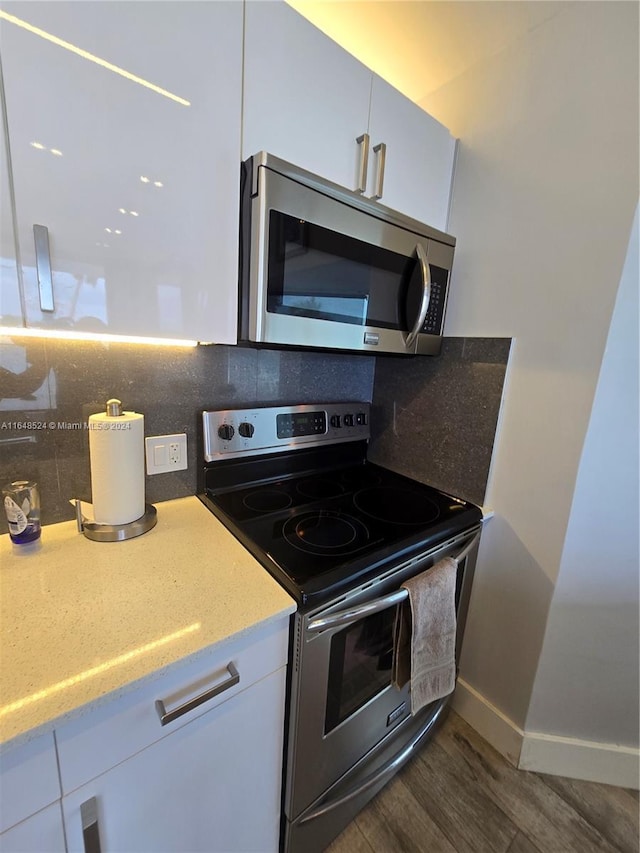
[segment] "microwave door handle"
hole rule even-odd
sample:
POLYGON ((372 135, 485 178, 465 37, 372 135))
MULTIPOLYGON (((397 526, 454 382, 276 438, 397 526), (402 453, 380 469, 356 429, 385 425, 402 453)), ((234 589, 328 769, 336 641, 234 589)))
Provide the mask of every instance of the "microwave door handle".
POLYGON ((424 322, 429 306, 431 295, 431 273, 427 258, 426 252, 422 244, 419 241, 416 245, 416 251, 420 265, 422 276, 422 298, 417 318, 413 328, 406 338, 406 348, 411 349, 414 345, 424 322))
MULTIPOLYGON (((307 627, 307 632, 314 633, 331 628, 350 624, 360 619, 384 610, 405 600, 408 596, 408 591, 403 587, 386 595, 369 602, 350 608, 332 613, 324 617, 312 620, 307 627)), ((451 556, 459 563, 463 561, 478 542, 480 537, 479 531, 472 538, 457 554, 451 556)))

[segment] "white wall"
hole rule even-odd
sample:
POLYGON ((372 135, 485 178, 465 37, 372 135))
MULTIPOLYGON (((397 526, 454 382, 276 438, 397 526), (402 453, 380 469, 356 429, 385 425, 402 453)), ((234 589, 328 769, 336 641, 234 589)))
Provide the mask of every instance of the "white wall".
POLYGON ((526 725, 527 731, 542 732, 606 743, 614 733, 618 745, 639 746, 639 623, 638 600, 639 576, 639 524, 640 512, 638 488, 640 435, 638 422, 639 400, 639 310, 638 217, 637 211, 580 464, 566 539, 526 725))
MULTIPOLYGON (((511 47, 481 62, 424 100, 421 104, 461 138, 450 227, 459 240, 445 331, 446 335, 515 336, 506 395, 487 499, 496 512, 483 536, 462 658, 462 678, 522 730, 525 726, 548 617, 558 581, 577 475, 638 193, 638 5, 631 2, 577 2, 566 6, 511 47)), ((572 731, 571 712, 559 719, 544 698, 554 689, 547 661, 539 673, 543 690, 533 718, 553 730, 572 731)), ((561 588, 562 600, 580 601, 583 578, 580 565, 574 564, 572 538, 565 553, 571 567, 561 588)), ((598 726, 599 738, 616 743, 628 737, 628 726, 615 716, 598 726)), ((602 626, 607 622, 606 608, 624 592, 627 582, 615 580, 607 602, 594 602, 602 626)), ((551 658, 564 642, 561 609, 553 609, 551 658)), ((574 661, 582 674, 588 662, 577 660, 576 635, 569 630, 564 673, 574 661)), ((597 708, 609 685, 591 682, 588 693, 597 708)), ((622 654, 617 681, 629 670, 630 657, 622 654)), ((588 597, 593 606, 595 589, 591 583, 588 597)), ((616 650, 614 642, 607 646, 610 658, 616 650)), ((582 722, 580 732, 595 731, 582 722)), ((592 607, 581 615, 592 618, 592 607)), ((582 617, 574 612, 571 625, 582 617)))

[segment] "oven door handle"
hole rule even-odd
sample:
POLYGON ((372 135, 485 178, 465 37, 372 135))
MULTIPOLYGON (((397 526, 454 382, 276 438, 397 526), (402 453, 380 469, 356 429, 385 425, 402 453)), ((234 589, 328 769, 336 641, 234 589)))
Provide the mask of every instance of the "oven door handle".
MULTIPOLYGON (((408 596, 408 591, 403 587, 391 593, 369 602, 347 609, 332 613, 327 616, 312 620, 307 627, 307 631, 313 633, 339 626, 347 625, 362 618, 384 610, 405 600, 408 596)), ((461 562, 479 541, 480 533, 479 531, 457 555, 451 555, 457 562, 461 562)))
POLYGON ((428 721, 412 739, 404 749, 380 768, 364 778, 357 786, 338 798, 325 803, 312 811, 300 820, 301 825, 320 817, 338 808, 366 791, 377 784, 384 781, 392 775, 410 759, 414 751, 420 742, 436 723, 447 705, 450 694, 438 700, 435 708, 428 721))

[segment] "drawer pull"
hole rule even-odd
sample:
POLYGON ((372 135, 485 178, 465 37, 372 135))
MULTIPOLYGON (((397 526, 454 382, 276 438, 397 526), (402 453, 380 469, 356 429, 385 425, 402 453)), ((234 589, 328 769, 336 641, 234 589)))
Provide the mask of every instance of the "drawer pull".
POLYGON ((97 799, 94 797, 81 804, 80 810, 83 838, 83 844, 85 853, 101 853, 98 820, 97 799))
POLYGON ((218 685, 202 693, 171 711, 167 712, 163 700, 156 700, 155 705, 162 726, 166 725, 181 716, 187 713, 202 704, 239 683, 240 676, 234 664, 231 661, 226 667, 230 677, 218 685))

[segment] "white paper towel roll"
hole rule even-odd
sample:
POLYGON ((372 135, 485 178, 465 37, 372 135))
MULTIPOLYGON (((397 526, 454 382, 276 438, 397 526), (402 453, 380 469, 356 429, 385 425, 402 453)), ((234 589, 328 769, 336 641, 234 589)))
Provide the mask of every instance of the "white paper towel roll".
POLYGON ((89 419, 89 435, 92 499, 95 521, 104 524, 126 524, 142 516, 145 511, 144 430, 144 418, 141 414, 125 411, 119 416, 112 416, 104 413, 91 415, 89 419))

